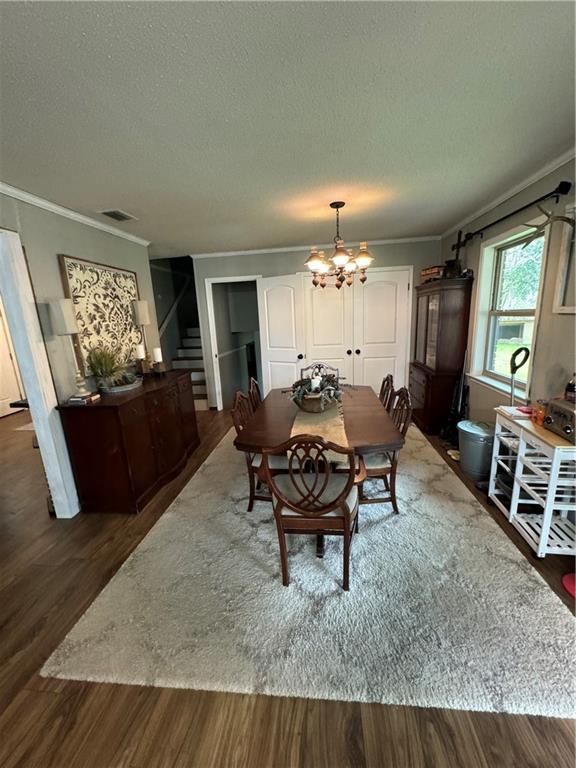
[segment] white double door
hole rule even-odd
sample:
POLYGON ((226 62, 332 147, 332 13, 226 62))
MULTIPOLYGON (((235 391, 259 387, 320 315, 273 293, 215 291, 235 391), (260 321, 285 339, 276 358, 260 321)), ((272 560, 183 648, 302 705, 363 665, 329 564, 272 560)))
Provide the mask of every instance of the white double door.
POLYGON ((365 285, 356 280, 352 287, 344 286, 338 291, 332 284, 322 288, 312 286, 309 275, 293 275, 258 279, 259 316, 261 332, 263 387, 266 393, 273 388, 287 388, 298 378, 301 368, 315 361, 321 361, 337 367, 347 384, 370 385, 378 393, 384 375, 393 374, 396 388, 405 385, 409 354, 411 305, 409 288, 410 272, 409 268, 384 269, 370 269, 365 285))

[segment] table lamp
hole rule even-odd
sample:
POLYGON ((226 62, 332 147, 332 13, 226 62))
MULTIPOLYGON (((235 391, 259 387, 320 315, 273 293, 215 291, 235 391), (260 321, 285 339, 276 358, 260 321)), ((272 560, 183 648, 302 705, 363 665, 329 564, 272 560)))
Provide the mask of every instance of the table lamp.
POLYGON ((149 373, 151 367, 151 363, 147 348, 147 341, 145 327, 150 324, 150 319, 148 303, 146 300, 133 300, 132 304, 134 316, 134 322, 136 326, 140 327, 142 335, 142 343, 136 345, 135 350, 138 371, 143 374, 149 373))
POLYGON ((50 302, 50 311, 53 330, 56 336, 69 336, 76 368, 75 380, 76 384, 76 395, 85 396, 91 394, 87 388, 85 379, 81 372, 79 365, 73 338, 79 334, 75 313, 73 300, 68 298, 54 300, 50 302))

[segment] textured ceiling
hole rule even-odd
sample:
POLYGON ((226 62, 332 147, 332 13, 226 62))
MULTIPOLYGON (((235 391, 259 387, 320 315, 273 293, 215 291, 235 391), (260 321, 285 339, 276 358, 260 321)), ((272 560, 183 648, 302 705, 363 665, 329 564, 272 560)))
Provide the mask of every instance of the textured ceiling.
POLYGON ((1 50, 0 178, 5 182, 90 216, 103 208, 120 207, 141 220, 119 226, 154 242, 156 252, 199 252, 277 247, 331 240, 334 231, 328 201, 344 198, 343 233, 348 240, 436 235, 569 149, 574 142, 574 5, 568 2, 232 3, 1 3, 0 8, 1 50))

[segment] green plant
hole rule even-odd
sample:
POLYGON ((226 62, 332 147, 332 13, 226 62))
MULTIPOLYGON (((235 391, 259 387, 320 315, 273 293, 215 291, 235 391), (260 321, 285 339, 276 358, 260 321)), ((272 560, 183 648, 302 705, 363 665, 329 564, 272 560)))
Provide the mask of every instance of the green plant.
POLYGON ((341 391, 337 377, 332 374, 321 375, 319 387, 313 391, 312 386, 312 380, 309 378, 302 379, 294 383, 292 387, 291 398, 294 402, 300 405, 307 396, 313 394, 320 397, 322 411, 335 400, 341 401, 341 391))
MULTIPOLYGON (((93 375, 101 386, 117 386, 128 382, 130 375, 126 373, 126 362, 122 359, 118 350, 102 347, 92 348, 87 357, 87 363, 93 375)), ((135 377, 131 377, 132 382, 135 377)))

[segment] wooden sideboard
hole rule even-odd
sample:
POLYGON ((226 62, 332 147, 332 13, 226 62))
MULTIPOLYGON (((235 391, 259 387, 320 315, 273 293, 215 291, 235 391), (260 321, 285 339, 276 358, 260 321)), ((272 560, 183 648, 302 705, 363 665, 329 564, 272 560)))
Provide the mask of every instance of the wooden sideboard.
POLYGON ((446 279, 430 282, 416 287, 417 301, 416 343, 415 360, 411 363, 409 385, 413 408, 413 418, 416 425, 426 433, 438 433, 446 421, 449 414, 455 385, 462 370, 467 341, 472 279, 446 279))
POLYGON ((161 486, 178 474, 199 442, 192 386, 189 371, 172 371, 159 378, 147 378, 140 389, 124 394, 104 396, 96 403, 85 406, 61 405, 59 409, 75 478, 82 511, 93 512, 137 513, 150 501, 161 486))

